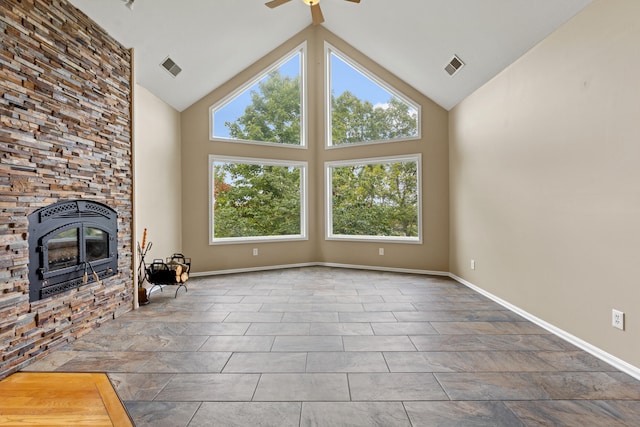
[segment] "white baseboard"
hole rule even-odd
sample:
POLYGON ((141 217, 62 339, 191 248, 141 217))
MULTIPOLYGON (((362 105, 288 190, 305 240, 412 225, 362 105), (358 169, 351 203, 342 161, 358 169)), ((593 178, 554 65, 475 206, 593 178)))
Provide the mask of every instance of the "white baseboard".
POLYGON ((425 270, 413 269, 398 268, 388 267, 372 266, 364 265, 358 265, 335 263, 317 263, 314 265, 320 266, 340 268, 355 269, 378 271, 413 274, 443 276, 450 277, 448 272, 425 270))
POLYGON ((335 263, 313 262, 307 263, 292 264, 269 266, 234 269, 190 273, 190 277, 201 277, 219 275, 242 273, 295 268, 319 266, 328 267, 351 269, 369 270, 402 273, 426 275, 432 275, 450 277, 449 272, 425 270, 397 268, 347 264, 335 263))
POLYGON ((280 265, 268 266, 256 267, 233 269, 199 272, 194 273, 190 273, 190 277, 200 277, 221 275, 242 273, 286 269, 305 267, 315 266, 319 265, 316 263, 301 263, 297 264, 292 264, 280 265))
POLYGON ((615 368, 639 380, 640 380, 640 368, 634 366, 571 334, 539 318, 516 306, 453 274, 449 272, 449 276, 460 283, 492 300, 497 303, 557 336, 587 352, 615 368))

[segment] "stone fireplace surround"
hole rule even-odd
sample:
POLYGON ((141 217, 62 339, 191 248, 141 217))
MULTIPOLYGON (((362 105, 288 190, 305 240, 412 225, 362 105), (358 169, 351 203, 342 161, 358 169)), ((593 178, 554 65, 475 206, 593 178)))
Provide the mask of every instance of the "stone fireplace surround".
POLYGON ((131 54, 91 20, 65 0, 3 0, 0 5, 0 278, 0 379, 24 367, 49 351, 74 340, 104 322, 132 309, 133 301, 132 235, 131 54), (29 302, 29 244, 28 215, 47 205, 74 199, 94 201, 112 207, 117 213, 117 275, 37 301, 29 302))

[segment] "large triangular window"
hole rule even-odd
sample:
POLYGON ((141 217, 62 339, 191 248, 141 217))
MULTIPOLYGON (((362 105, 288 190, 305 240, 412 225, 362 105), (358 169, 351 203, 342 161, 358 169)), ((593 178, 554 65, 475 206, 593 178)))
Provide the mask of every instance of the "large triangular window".
POLYGON ((326 98, 328 146, 339 146, 363 143, 386 142, 420 138, 420 106, 412 101, 352 60, 328 44, 325 45, 327 69, 327 94, 326 98))
POLYGON ((211 139, 256 143, 277 144, 301 147, 305 146, 306 129, 305 86, 305 57, 306 45, 303 45, 277 62, 243 86, 210 108, 211 122, 211 139))

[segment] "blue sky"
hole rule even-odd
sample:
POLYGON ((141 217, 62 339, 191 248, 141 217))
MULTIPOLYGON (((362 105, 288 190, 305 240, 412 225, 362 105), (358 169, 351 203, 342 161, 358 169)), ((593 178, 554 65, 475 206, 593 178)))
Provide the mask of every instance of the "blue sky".
MULTIPOLYGON (((387 103, 392 96, 389 92, 385 90, 332 53, 331 58, 331 81, 333 95, 338 96, 347 90, 359 98, 370 102, 374 105, 387 103)), ((216 137, 229 137, 228 129, 224 126, 224 122, 233 122, 243 114, 246 108, 251 102, 251 92, 257 90, 258 82, 216 111, 214 115, 214 133, 216 137)), ((294 77, 300 74, 300 54, 294 56, 279 68, 281 74, 294 77)))
POLYGON ((371 102, 373 105, 387 103, 392 96, 390 93, 333 54, 331 56, 331 69, 332 75, 331 77, 332 93, 337 97, 347 90, 359 98, 371 102))

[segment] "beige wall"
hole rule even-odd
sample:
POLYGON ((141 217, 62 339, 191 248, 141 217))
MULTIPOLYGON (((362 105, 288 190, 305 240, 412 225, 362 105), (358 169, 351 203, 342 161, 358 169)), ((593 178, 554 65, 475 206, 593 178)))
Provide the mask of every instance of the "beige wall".
POLYGON ((637 280, 640 257, 640 59, 638 47, 640 43, 640 3, 636 0, 598 0, 450 112, 451 272, 542 319, 636 366, 640 366, 640 285, 637 280), (611 312, 614 307, 626 313, 626 332, 611 328, 611 312), (470 270, 470 259, 476 259, 476 270, 470 270))
POLYGON ((158 98, 142 86, 136 84, 134 105, 135 123, 135 134, 136 212, 136 234, 133 242, 141 242, 144 228, 147 228, 147 241, 151 241, 153 245, 146 257, 147 262, 157 258, 165 258, 182 250, 181 235, 182 220, 181 189, 180 113, 158 98))
POLYGON ((193 259, 193 271, 202 272, 315 262, 321 262, 425 270, 448 271, 448 142, 447 112, 322 28, 309 27, 224 85, 203 98, 182 113, 182 147, 183 245, 185 253, 193 259), (307 241, 250 244, 208 245, 208 154, 307 161, 309 166, 309 237, 307 241), (423 244, 367 243, 324 241, 324 196, 323 178, 325 161, 385 156, 421 152, 423 169, 423 244), (307 40, 308 68, 308 80, 313 83, 308 94, 309 140, 308 149, 284 148, 209 141, 209 107, 299 45, 307 40), (323 84, 324 39, 421 105, 423 118, 423 136, 421 140, 327 150, 324 148, 323 105, 323 84), (378 256, 378 247, 385 247, 385 256, 378 256), (259 248, 259 257, 252 256, 252 248, 259 248))

